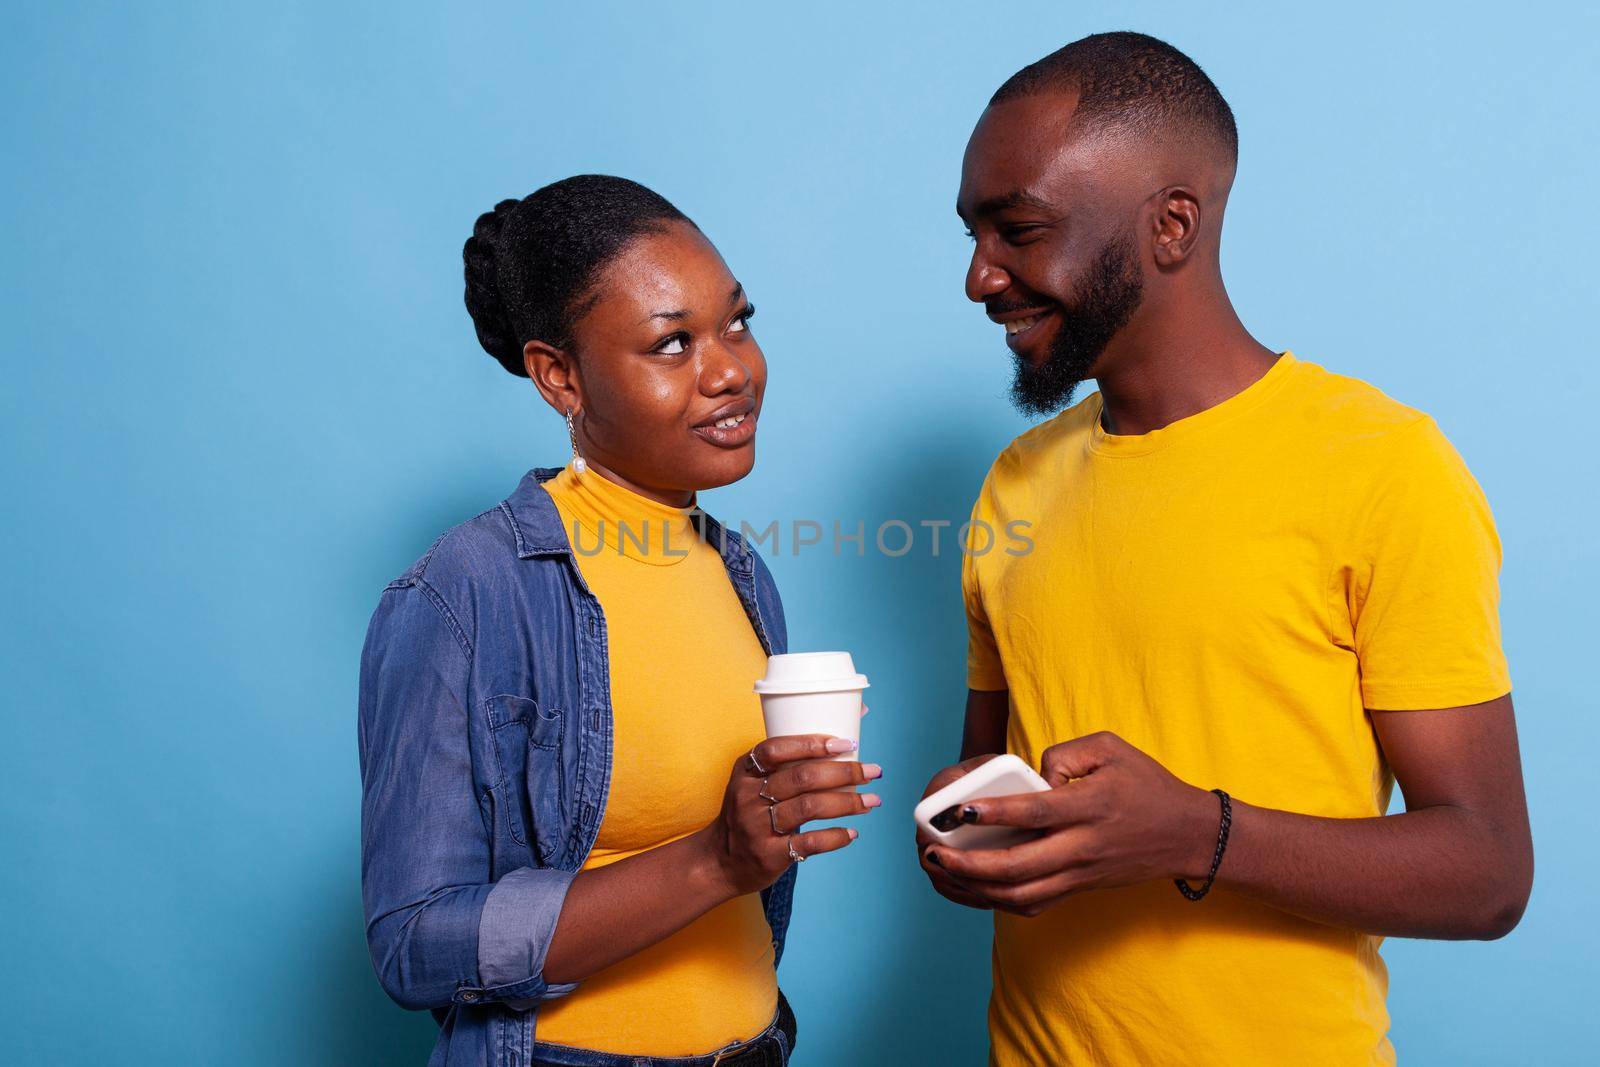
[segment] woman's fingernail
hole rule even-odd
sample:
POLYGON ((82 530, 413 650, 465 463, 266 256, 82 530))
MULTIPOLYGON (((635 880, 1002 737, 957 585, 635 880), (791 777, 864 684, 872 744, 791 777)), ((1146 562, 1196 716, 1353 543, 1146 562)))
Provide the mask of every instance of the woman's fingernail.
POLYGON ((828 739, 825 743, 825 750, 833 754, 841 754, 853 751, 857 748, 857 743, 852 740, 834 737, 828 739))
POLYGON ((882 802, 881 797, 875 794, 863 794, 862 801, 865 808, 874 808, 880 806, 882 802))
POLYGON ((881 765, 871 763, 863 765, 863 771, 864 775, 867 780, 873 780, 881 777, 883 773, 881 765))
POLYGON ((967 805, 962 808, 961 815, 962 822, 968 824, 973 824, 979 822, 980 812, 975 806, 967 805))
POLYGON ((927 861, 933 865, 942 868, 942 864, 937 855, 931 847, 925 854, 927 861))
POLYGON ((847 833, 851 841, 855 840, 859 835, 858 831, 853 828, 847 828, 847 833))

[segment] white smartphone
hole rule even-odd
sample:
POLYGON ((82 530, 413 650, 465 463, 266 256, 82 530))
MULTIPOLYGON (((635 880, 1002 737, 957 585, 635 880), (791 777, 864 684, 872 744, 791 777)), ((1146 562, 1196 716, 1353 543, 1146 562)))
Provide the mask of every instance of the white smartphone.
POLYGON ((914 808, 914 818, 919 827, 938 844, 963 850, 981 848, 1003 848, 1037 837, 1038 831, 1024 828, 964 824, 960 820, 960 806, 974 799, 1046 791, 1051 788, 1047 782, 1025 762, 1015 755, 1003 754, 991 759, 957 780, 925 798, 914 808))

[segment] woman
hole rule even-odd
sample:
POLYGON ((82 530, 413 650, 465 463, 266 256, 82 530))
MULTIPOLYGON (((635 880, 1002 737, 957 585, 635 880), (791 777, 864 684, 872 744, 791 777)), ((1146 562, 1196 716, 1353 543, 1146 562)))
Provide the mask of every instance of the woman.
POLYGON ((695 509, 695 493, 749 474, 766 373, 744 292, 705 236, 668 202, 636 182, 580 175, 481 215, 464 249, 467 305, 483 348, 513 374, 528 378, 568 426, 574 455, 567 469, 531 471, 507 500, 446 534, 381 596, 363 654, 360 703, 364 904, 372 959, 387 992, 406 1008, 430 1008, 442 1026, 431 1064, 784 1064, 794 1043, 794 1020, 775 984, 797 861, 847 846, 856 833, 843 827, 803 831, 805 821, 864 813, 878 798, 853 790, 881 772, 858 762, 802 762, 851 752, 852 742, 818 735, 765 739, 752 683, 787 639, 771 574, 741 539, 695 509))

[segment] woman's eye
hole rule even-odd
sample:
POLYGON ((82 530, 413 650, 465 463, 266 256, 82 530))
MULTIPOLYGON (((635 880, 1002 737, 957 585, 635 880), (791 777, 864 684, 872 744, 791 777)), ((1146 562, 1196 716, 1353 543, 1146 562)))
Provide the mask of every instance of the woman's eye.
POLYGON ((747 304, 731 321, 728 328, 729 333, 739 333, 746 332, 749 327, 749 320, 755 315, 755 308, 753 304, 747 304))
POLYGON ((683 334, 679 333, 672 335, 657 346, 653 351, 659 354, 680 354, 686 351, 687 337, 683 334))

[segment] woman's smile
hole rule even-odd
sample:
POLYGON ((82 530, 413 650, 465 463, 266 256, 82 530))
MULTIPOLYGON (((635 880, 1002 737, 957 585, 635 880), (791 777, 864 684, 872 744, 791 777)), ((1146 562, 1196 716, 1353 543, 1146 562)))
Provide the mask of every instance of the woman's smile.
POLYGON ((754 397, 748 396, 721 406, 692 428, 693 432, 717 447, 731 449, 738 448, 750 443, 754 438, 758 416, 757 405, 754 397))

